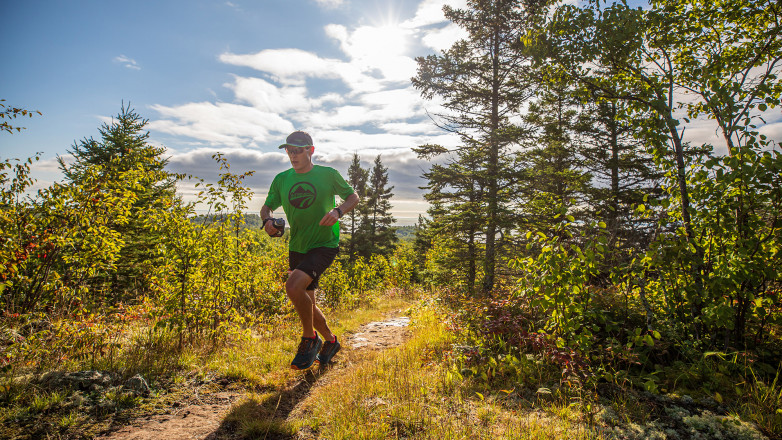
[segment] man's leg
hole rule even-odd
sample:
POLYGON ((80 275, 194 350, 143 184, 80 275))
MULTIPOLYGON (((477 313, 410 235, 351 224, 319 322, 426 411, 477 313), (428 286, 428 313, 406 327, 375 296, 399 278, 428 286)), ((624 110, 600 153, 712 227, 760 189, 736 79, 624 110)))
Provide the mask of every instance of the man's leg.
MULTIPOLYGON (((300 318, 302 326, 303 336, 310 338, 314 336, 313 325, 314 311, 315 307, 313 298, 314 294, 311 297, 306 289, 313 279, 303 271, 296 269, 291 272, 286 283, 286 292, 300 318)), ((324 317, 323 322, 326 322, 324 317)))
POLYGON ((291 251, 289 254, 291 271, 286 286, 287 293, 298 313, 302 323, 303 338, 292 365, 293 369, 307 369, 316 359, 322 365, 327 365, 331 359, 340 349, 340 345, 335 336, 331 331, 324 315, 316 304, 315 288, 317 287, 317 279, 332 263, 338 252, 338 248, 316 248, 306 254, 302 254, 291 251), (315 337, 315 328, 326 341, 315 337), (313 350, 318 350, 315 359, 311 358, 313 350))
POLYGON ((328 326, 325 316, 320 309, 316 306, 316 298, 314 290, 307 290, 306 292, 310 299, 312 303, 313 307, 313 325, 316 330, 322 335, 325 341, 333 341, 333 334, 328 326))

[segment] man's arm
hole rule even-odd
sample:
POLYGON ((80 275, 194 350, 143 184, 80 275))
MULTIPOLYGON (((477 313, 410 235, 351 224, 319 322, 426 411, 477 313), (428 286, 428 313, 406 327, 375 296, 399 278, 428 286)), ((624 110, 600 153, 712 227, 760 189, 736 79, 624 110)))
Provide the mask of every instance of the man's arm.
POLYGON ((331 226, 335 224, 340 217, 337 208, 341 211, 343 216, 353 209, 359 202, 359 198, 357 194, 353 193, 346 198, 343 203, 336 208, 328 212, 321 220, 319 224, 322 226, 331 226))
POLYGON ((269 236, 274 236, 279 231, 273 226, 272 222, 265 222, 266 218, 271 218, 272 214, 272 210, 267 206, 263 205, 260 212, 260 217, 264 222, 263 227, 269 236))

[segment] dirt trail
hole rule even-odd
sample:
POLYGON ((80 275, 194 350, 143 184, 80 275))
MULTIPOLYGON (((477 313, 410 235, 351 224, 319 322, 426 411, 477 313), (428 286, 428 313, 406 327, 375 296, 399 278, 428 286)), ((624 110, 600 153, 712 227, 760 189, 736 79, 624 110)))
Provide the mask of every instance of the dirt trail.
MULTIPOLYGON (((155 439, 172 440, 224 440, 236 438, 222 423, 223 419, 245 396, 245 392, 231 391, 223 391, 198 397, 186 404, 170 409, 169 413, 137 419, 129 425, 117 428, 99 439, 106 440, 151 440, 155 439)), ((344 335, 343 349, 336 361, 350 351, 365 350, 384 350, 401 344, 408 336, 409 317, 396 317, 382 322, 371 322, 360 327, 357 332, 344 335)), ((316 369, 305 373, 278 391, 279 396, 275 418, 287 418, 319 382, 327 380, 330 372, 319 373, 316 369)))

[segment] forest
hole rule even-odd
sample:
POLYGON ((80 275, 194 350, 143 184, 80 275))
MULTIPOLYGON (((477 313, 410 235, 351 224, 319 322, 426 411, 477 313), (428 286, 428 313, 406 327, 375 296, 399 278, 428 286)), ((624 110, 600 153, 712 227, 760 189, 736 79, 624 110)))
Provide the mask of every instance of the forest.
MULTIPOLYGON (((779 145, 782 45, 782 4, 773 0, 651 0, 645 9, 593 0, 575 5, 536 0, 468 0, 465 10, 445 6, 445 16, 468 35, 443 53, 418 57, 413 86, 425 98, 442 104, 432 123, 460 138, 461 146, 410 145, 417 156, 430 162, 423 196, 431 208, 400 235, 392 215, 393 185, 379 155, 367 170, 356 153, 345 175, 363 202, 342 220, 342 252, 320 282, 319 302, 339 316, 403 305, 412 320, 412 348, 374 363, 372 372, 340 367, 355 383, 336 393, 345 416, 337 420, 274 421, 253 425, 274 402, 259 395, 292 377, 274 373, 281 365, 262 340, 274 333, 295 332, 295 314, 285 295, 287 240, 268 237, 247 205, 254 195, 245 182, 252 173, 234 174, 225 155, 214 155, 219 182, 167 172, 166 151, 148 143, 147 120, 124 103, 117 116, 100 127, 100 139, 84 138, 71 146, 74 162, 59 161, 64 180, 32 194, 31 169, 39 158, 0 158, 0 402, 1 438, 91 438, 114 422, 132 419, 198 383, 225 381, 253 393, 256 413, 233 414, 232 438, 338 438, 782 438, 782 156, 779 145), (52 373, 107 372, 118 383, 141 374, 154 392, 82 392, 96 407, 73 405, 73 389, 53 386, 52 373), (686 135, 707 123, 720 142, 696 144, 686 135), (178 183, 195 182, 198 200, 186 202, 177 193, 178 183), (361 397, 368 392, 383 402, 368 409, 361 397)), ((13 136, 35 112, 0 100, 0 136, 13 136)))

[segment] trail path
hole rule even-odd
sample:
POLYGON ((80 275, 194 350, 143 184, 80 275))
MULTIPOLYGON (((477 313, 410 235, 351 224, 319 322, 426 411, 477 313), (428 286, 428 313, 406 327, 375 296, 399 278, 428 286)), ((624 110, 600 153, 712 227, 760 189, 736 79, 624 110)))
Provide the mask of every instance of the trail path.
MULTIPOLYGON (((186 403, 170 409, 168 413, 138 419, 127 425, 113 431, 100 439, 105 440, 226 440, 236 438, 223 423, 223 418, 237 405, 241 405, 245 392, 225 390, 220 392, 195 397, 186 403)), ((337 373, 343 368, 350 368, 349 362, 341 365, 339 358, 349 358, 348 353, 364 350, 383 350, 399 345, 408 337, 409 317, 396 317, 383 321, 364 324, 355 333, 343 335, 344 340, 342 350, 337 357, 337 366, 320 373, 317 368, 304 373, 278 390, 278 407, 274 418, 286 419, 308 395, 313 388, 327 382, 330 375, 337 373)))

